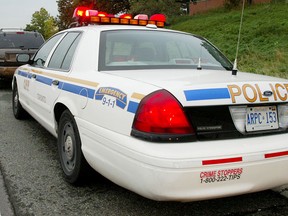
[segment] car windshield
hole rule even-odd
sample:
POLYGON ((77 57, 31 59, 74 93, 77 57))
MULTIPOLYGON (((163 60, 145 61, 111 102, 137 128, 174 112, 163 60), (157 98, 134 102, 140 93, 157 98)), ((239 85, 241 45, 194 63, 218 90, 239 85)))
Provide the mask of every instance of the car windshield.
POLYGON ((99 71, 120 70, 155 69, 180 69, 182 68, 226 70, 232 70, 232 64, 221 52, 205 39, 189 34, 165 31, 129 30, 114 30, 101 32, 99 56, 99 71))
POLYGON ((37 49, 43 44, 44 40, 42 36, 38 33, 34 33, 18 32, 10 33, 6 32, 0 34, 0 49, 4 49, 6 48, 10 49, 12 48, 31 49, 37 49))

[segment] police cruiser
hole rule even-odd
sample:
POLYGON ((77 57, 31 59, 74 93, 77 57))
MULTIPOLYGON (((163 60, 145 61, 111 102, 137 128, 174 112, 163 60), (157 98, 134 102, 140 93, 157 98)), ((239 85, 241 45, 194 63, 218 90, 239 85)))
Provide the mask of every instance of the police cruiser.
POLYGON ((26 63, 15 71, 13 79, 13 111, 16 118, 21 119, 27 112, 57 138, 60 160, 65 179, 75 185, 85 178, 91 167, 115 183, 145 197, 155 200, 192 201, 230 196, 270 189, 288 183, 288 128, 288 80, 242 72, 232 75, 233 65, 223 54, 208 41, 201 37, 182 32, 164 29, 165 15, 158 14, 148 17, 142 14, 132 18, 127 14, 117 17, 97 11, 78 7, 74 13, 78 20, 77 26, 57 33, 42 46, 31 60, 27 54, 18 54, 17 61, 26 63))

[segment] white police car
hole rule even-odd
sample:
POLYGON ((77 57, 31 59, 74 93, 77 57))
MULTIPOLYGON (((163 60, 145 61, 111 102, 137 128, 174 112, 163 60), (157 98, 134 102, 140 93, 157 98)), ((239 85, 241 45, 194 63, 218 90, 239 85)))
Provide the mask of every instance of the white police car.
MULTIPOLYGON (((232 75, 232 64, 220 51, 203 38, 186 33, 163 29, 163 17, 158 14, 147 21, 144 14, 137 19, 117 18, 88 10, 80 18, 80 24, 103 23, 68 29, 56 34, 42 46, 33 59, 28 61, 27 55, 19 55, 17 60, 29 62, 16 70, 13 80, 13 110, 16 118, 20 119, 26 111, 58 139, 58 145, 61 164, 67 181, 71 183, 77 183, 84 178, 89 166, 117 184, 150 199, 161 200, 189 201, 223 197, 259 191, 283 185, 288 183, 288 129, 288 80, 240 72, 236 75, 232 75), (105 25, 111 22, 118 25, 105 25)), ((75 12, 81 15, 81 10, 75 12)))

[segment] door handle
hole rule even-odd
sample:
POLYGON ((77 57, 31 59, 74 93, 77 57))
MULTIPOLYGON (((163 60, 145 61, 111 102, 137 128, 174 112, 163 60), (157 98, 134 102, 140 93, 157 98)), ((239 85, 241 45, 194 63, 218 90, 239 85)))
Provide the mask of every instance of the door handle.
POLYGON ((34 79, 36 79, 36 74, 32 74, 31 78, 32 77, 34 79))
POLYGON ((59 85, 59 81, 57 80, 53 80, 52 83, 53 85, 58 86, 59 85))

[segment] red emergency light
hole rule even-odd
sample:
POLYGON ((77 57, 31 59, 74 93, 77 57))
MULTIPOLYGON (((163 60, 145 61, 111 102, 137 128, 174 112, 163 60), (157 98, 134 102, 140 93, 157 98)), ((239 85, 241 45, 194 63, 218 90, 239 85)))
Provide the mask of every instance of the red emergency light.
POLYGON ((102 17, 106 17, 108 14, 105 12, 101 11, 97 13, 99 14, 96 16, 102 17))
POLYGON ((122 16, 121 14, 119 18, 124 19, 132 19, 132 15, 130 14, 122 14, 122 16))
POLYGON ((89 13, 86 12, 90 10, 89 8, 80 6, 81 7, 77 7, 74 11, 73 18, 85 17, 89 16, 89 13))
POLYGON ((139 14, 135 16, 134 19, 143 20, 148 20, 148 15, 144 14, 139 14))
POLYGON ((166 22, 166 16, 163 14, 155 14, 151 16, 150 19, 151 21, 155 21, 166 22))

